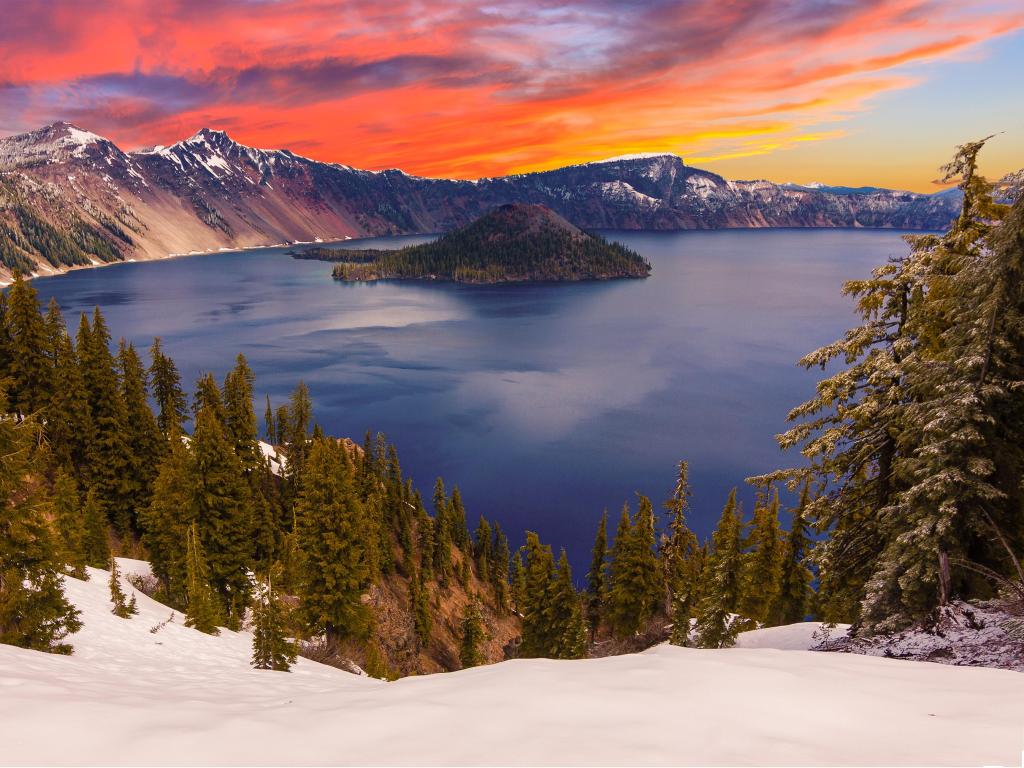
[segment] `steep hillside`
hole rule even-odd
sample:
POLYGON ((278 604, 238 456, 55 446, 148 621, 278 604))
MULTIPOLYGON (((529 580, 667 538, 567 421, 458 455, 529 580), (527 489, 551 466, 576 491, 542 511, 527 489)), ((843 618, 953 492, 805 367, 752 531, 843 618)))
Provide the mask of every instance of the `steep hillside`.
MULTIPOLYGON (((521 660, 452 673, 385 683, 301 659, 290 673, 252 670, 249 665, 251 634, 224 630, 215 638, 188 628, 166 607, 138 594, 139 615, 124 620, 111 615, 106 571, 90 569, 90 581, 67 579, 67 594, 82 611, 84 628, 75 636, 75 655, 62 657, 0 645, 0 738, 4 763, 27 765, 78 764, 225 764, 229 765, 342 764, 773 765, 914 765, 1015 764, 1020 754, 1020 724, 1024 719, 1024 676, 1010 671, 956 667, 806 651, 809 624, 744 634, 737 649, 705 651, 662 646, 642 654, 581 661, 521 660), (55 723, 61 724, 61 738, 54 738, 55 723)), ((121 561, 125 573, 140 569, 139 562, 121 561)))
MULTIPOLYGON (((392 250, 313 249, 309 257, 341 262, 334 267, 333 278, 344 281, 369 281, 383 279, 411 279, 444 280, 468 283, 492 283, 534 281, 569 281, 647 277, 651 267, 641 256, 621 245, 582 231, 546 207, 538 204, 507 204, 494 209, 468 225, 450 231, 433 242, 392 250)), ((299 252, 292 255, 302 258, 307 256, 299 252)))
POLYGON ((302 157, 287 150, 262 150, 238 144, 222 131, 204 129, 177 144, 127 154, 106 139, 67 123, 59 123, 0 141, 0 278, 6 280, 14 268, 44 272, 96 262, 161 258, 174 254, 290 242, 339 239, 349 236, 442 232, 464 225, 497 206, 510 203, 543 204, 578 227, 664 230, 735 227, 890 227, 914 229, 944 228, 954 216, 959 203, 957 196, 919 194, 878 189, 856 190, 796 187, 763 181, 734 181, 688 166, 675 155, 632 156, 544 172, 470 181, 419 178, 396 170, 370 172, 302 157), (42 221, 75 245, 52 251, 30 238, 22 219, 42 221))

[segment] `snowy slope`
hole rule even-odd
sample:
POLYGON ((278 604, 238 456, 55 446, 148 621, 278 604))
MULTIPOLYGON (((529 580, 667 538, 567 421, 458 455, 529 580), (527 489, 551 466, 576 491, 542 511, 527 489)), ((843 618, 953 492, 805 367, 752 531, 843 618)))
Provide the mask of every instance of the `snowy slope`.
MULTIPOLYGON (((701 651, 663 646, 642 654, 573 662, 521 660, 450 674, 405 679, 389 685, 302 660, 291 674, 250 670, 248 634, 224 632, 215 639, 182 627, 179 619, 153 634, 149 631, 171 611, 139 594, 140 615, 126 621, 109 614, 105 573, 94 570, 91 582, 68 580, 68 594, 82 610, 85 627, 74 639, 76 655, 63 658, 0 645, 0 764, 553 764, 906 765, 1019 764, 1024 735, 1024 675, 1000 670, 952 667, 857 656, 771 649, 772 635, 783 647, 799 646, 806 627, 757 632, 729 651, 701 651)), ((123 561, 127 572, 145 568, 143 563, 123 561)))

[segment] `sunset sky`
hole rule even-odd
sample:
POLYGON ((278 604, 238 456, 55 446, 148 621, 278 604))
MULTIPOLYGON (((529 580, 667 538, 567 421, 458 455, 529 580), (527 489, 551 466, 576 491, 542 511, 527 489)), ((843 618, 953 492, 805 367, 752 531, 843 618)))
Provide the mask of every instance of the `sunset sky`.
POLYGON ((175 142, 203 126, 226 129, 238 141, 262 147, 286 147, 313 157, 371 169, 396 167, 421 175, 467 178, 543 169, 633 152, 669 152, 731 178, 767 178, 777 181, 873 184, 927 191, 955 144, 996 132, 982 166, 991 177, 1024 166, 1024 8, 1020 0, 977 2, 925 0, 574 0, 500 0, 479 4, 445 0, 395 0, 385 3, 333 0, 0 0, 0 135, 20 132, 61 118, 109 137, 125 149, 175 142))

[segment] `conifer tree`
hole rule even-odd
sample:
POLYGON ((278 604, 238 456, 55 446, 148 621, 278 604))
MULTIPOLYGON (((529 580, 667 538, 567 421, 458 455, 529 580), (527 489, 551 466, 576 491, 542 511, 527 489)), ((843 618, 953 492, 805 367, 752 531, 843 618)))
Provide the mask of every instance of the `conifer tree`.
POLYGON ((526 591, 526 576, 522 558, 522 551, 518 549, 511 558, 509 570, 509 575, 510 595, 515 612, 522 615, 524 610, 524 602, 526 591))
POLYGON ((55 463, 69 468, 80 479, 85 479, 87 475, 90 448, 95 436, 88 397, 77 353, 65 328, 62 324, 59 329, 54 330, 50 342, 53 354, 52 381, 50 387, 50 400, 46 416, 46 434, 55 463))
MULTIPOLYGON (((79 614, 65 598, 61 575, 62 566, 57 557, 57 547, 43 513, 43 506, 28 476, 37 468, 32 450, 39 440, 39 430, 32 416, 20 422, 12 418, 0 418, 0 642, 30 649, 68 654, 73 648, 63 640, 80 628, 79 614)), ((5 397, 0 389, 0 414, 9 413, 5 397)))
POLYGON ((463 670, 483 664, 485 660, 481 645, 487 638, 478 598, 472 597, 465 607, 462 618, 462 635, 460 649, 460 659, 463 670))
POLYGON ((252 666, 258 669, 281 671, 288 672, 297 659, 297 647, 294 641, 288 636, 284 609, 278 596, 273 588, 272 582, 269 577, 260 587, 257 593, 253 608, 253 645, 252 666))
POLYGON ((73 577, 86 580, 85 523, 82 511, 78 486, 73 476, 63 469, 58 469, 54 481, 52 504, 54 521, 59 540, 59 549, 61 560, 70 567, 73 577))
POLYGON ((779 509, 779 498, 776 490, 772 499, 762 498, 755 506, 749 534, 745 542, 746 553, 742 556, 740 598, 737 612, 746 619, 759 624, 768 622, 770 609, 780 590, 783 550, 778 517, 779 509))
POLYGON ((700 565, 699 545, 696 536, 687 525, 686 516, 689 506, 690 491, 687 461, 680 461, 678 465, 677 478, 672 496, 664 505, 669 515, 667 531, 662 540, 662 561, 666 586, 667 612, 672 621, 673 628, 670 640, 675 645, 684 646, 688 644, 691 620, 696 607, 700 565))
POLYGON ((138 519, 138 514, 148 506, 157 467, 166 448, 166 442, 163 438, 148 403, 148 390, 146 370, 133 346, 121 339, 118 360, 120 374, 121 392, 125 410, 125 437, 130 457, 125 492, 133 508, 132 515, 134 520, 138 519))
POLYGON ((564 549, 560 553, 550 595, 548 609, 548 619, 550 623, 552 643, 548 653, 552 658, 565 659, 576 659, 585 658, 587 651, 587 626, 584 618, 582 603, 573 583, 570 566, 564 549))
POLYGON ((474 553, 477 565, 477 572, 480 579, 485 582, 490 581, 491 575, 492 545, 492 529, 487 520, 481 514, 475 534, 474 553))
POLYGON ((188 415, 187 399, 181 385, 181 377, 173 360, 163 352, 161 338, 155 337, 150 350, 151 364, 149 372, 153 395, 157 410, 156 418, 159 429, 165 438, 182 433, 184 421, 188 415))
POLYGON ((700 646, 707 648, 719 648, 733 645, 739 626, 732 616, 739 602, 742 558, 741 548, 742 514, 736 500, 736 488, 731 491, 713 536, 713 548, 705 569, 705 575, 700 603, 698 607, 696 629, 700 646))
POLYGON ((120 570, 116 559, 111 551, 108 563, 110 571, 109 585, 112 608, 112 613, 117 617, 126 619, 138 613, 134 593, 129 601, 122 588, 120 570))
POLYGON ((648 498, 641 495, 638 510, 630 523, 627 506, 623 511, 623 516, 614 545, 610 573, 610 584, 607 601, 609 623, 614 633, 622 638, 638 632, 653 615, 662 599, 663 587, 657 559, 654 549, 655 540, 653 508, 648 498))
POLYGON ((452 541, 455 546, 465 550, 469 541, 466 513, 458 486, 453 488, 449 504, 448 523, 450 527, 452 541))
POLYGON ((494 524, 493 555, 490 568, 492 581, 495 587, 496 605, 499 610, 505 611, 509 610, 509 566, 511 554, 508 539, 498 523, 494 524))
POLYGON ((769 622, 774 625, 785 625, 803 621, 807 615, 813 593, 811 589, 813 574, 805 563, 811 544, 807 531, 807 524, 804 516, 810 500, 810 486, 804 485, 797 508, 792 511, 792 520, 784 539, 779 589, 769 611, 769 622))
POLYGON ((253 405, 255 375, 249 366, 244 355, 238 354, 235 367, 226 375, 223 389, 226 414, 227 433, 233 442, 235 451, 246 471, 255 471, 263 458, 258 445, 258 427, 253 405))
POLYGON ((218 635, 222 615, 217 597, 209 582, 207 563, 196 525, 194 521, 186 530, 186 625, 206 634, 218 635))
POLYGON ((84 529, 83 550, 86 564, 96 568, 104 568, 110 549, 108 526, 108 517, 98 494, 94 488, 90 488, 87 492, 82 511, 84 529))
POLYGON ((153 574, 160 580, 171 604, 184 603, 187 579, 186 535, 194 517, 193 503, 195 495, 191 453, 188 446, 172 431, 167 452, 158 468, 149 506, 140 513, 140 526, 142 530, 142 541, 147 549, 153 574))
POLYGON ((607 524, 607 510, 605 510, 601 518, 592 551, 591 565, 587 577, 587 606, 586 615, 589 626, 592 633, 596 631, 600 623, 607 595, 607 524))
POLYGON ((193 401, 193 415, 197 416, 200 411, 206 410, 221 426, 227 434, 227 415, 221 391, 213 374, 208 372, 201 375, 197 381, 193 401))
POLYGON ((274 412, 272 408, 269 395, 267 395, 264 417, 265 433, 268 443, 275 446, 280 444, 274 412))
POLYGON ((452 565, 451 550, 453 542, 452 527, 450 517, 451 506, 447 498, 442 478, 438 477, 436 482, 433 498, 435 512, 434 523, 434 531, 435 547, 433 559, 433 569, 440 584, 445 584, 452 571, 452 565))
POLYGON ((301 380, 290 396, 289 404, 285 411, 286 415, 284 423, 287 427, 283 435, 283 442, 287 445, 288 457, 286 472, 288 478, 294 486, 301 481, 306 455, 308 451, 308 439, 310 424, 312 420, 312 404, 308 388, 301 380))
POLYGON ((79 332, 78 351, 85 387, 89 397, 94 433, 94 438, 89 452, 90 482, 110 519, 122 534, 127 533, 133 524, 134 500, 130 497, 132 459, 127 439, 127 414, 114 359, 110 350, 110 336, 100 310, 96 307, 91 327, 83 314, 79 332))
POLYGON ((250 586, 248 571, 253 561, 252 515, 250 489, 243 476, 243 470, 220 421, 215 406, 210 405, 198 411, 192 441, 192 508, 208 562, 210 583, 219 596, 228 619, 234 619, 245 606, 250 586))
POLYGON ((354 470, 348 455, 336 444, 319 439, 311 445, 296 504, 299 544, 302 554, 302 568, 300 580, 301 611, 308 626, 324 633, 330 647, 345 637, 365 638, 369 635, 371 616, 369 608, 362 601, 362 596, 372 583, 372 555, 366 544, 377 535, 370 529, 365 511, 356 494, 354 470))
POLYGON ((20 273, 16 273, 10 289, 5 316, 7 331, 9 335, 10 355, 7 371, 10 380, 8 386, 8 405, 13 411, 23 415, 42 413, 49 400, 48 384, 51 380, 51 364, 48 355, 48 333, 35 289, 20 273))
POLYGON ((554 562, 550 547, 542 545, 536 533, 528 531, 526 535, 526 562, 523 577, 523 592, 519 609, 522 616, 522 640, 519 651, 521 657, 528 658, 549 656, 554 642, 548 610, 548 605, 554 572, 554 562))

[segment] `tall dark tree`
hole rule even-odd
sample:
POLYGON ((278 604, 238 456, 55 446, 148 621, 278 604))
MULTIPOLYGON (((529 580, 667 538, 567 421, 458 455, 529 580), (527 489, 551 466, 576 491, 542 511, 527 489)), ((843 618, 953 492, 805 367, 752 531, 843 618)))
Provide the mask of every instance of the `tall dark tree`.
MULTIPOLYGON (((63 640, 81 627, 77 612, 64 596, 58 548, 44 514, 43 501, 29 479, 31 474, 39 469, 35 464, 34 448, 39 442, 39 428, 32 417, 20 422, 9 417, 0 419, 0 642, 30 649, 69 654, 73 648, 63 640)), ((4 396, 0 391, 0 413, 10 413, 4 396)))
POLYGON ((356 495, 353 463, 339 445, 325 440, 318 440, 311 445, 296 504, 299 546, 302 553, 302 568, 300 589, 301 611, 308 626, 325 634, 328 643, 333 646, 346 637, 367 638, 370 630, 371 611, 361 598, 373 581, 372 554, 366 543, 376 534, 369 527, 365 510, 356 495))
POLYGON ((42 413, 49 401, 49 384, 51 380, 51 364, 48 352, 48 330, 42 314, 35 288, 17 272, 9 291, 5 316, 10 354, 7 369, 10 380, 8 386, 8 404, 11 409, 23 415, 42 413))
POLYGON ((187 528, 185 541, 186 561, 186 625, 206 634, 218 635, 222 614, 217 596, 210 584, 207 563, 195 521, 187 528))
POLYGON ((281 671, 289 671, 297 659, 297 645, 288 635, 284 608, 279 597, 273 588, 269 577, 260 587, 255 598, 253 613, 253 643, 252 666, 258 669, 281 671))
POLYGON ((591 631, 595 632, 599 626, 607 597, 607 560, 608 556, 607 539, 607 510, 605 510, 601 518, 592 551, 591 564, 587 576, 587 596, 586 615, 591 631))
POLYGON ((188 415, 187 399, 181 385, 181 377, 173 360, 163 352, 161 338, 155 337, 150 350, 151 364, 149 372, 153 395, 157 410, 156 416, 158 427, 166 439, 173 434, 182 434, 184 422, 188 415))
POLYGON ((542 545, 537 534, 529 531, 526 534, 526 561, 523 577, 523 592, 519 609, 522 616, 522 640, 519 650, 520 655, 525 658, 549 656, 554 643, 548 612, 548 607, 554 573, 554 561, 550 546, 542 545))
POLYGON ((133 507, 132 517, 137 521, 139 513, 148 506, 157 467, 166 449, 166 441, 161 434, 155 418, 148 404, 148 390, 147 373, 133 346, 121 339, 118 360, 122 397, 125 409, 125 434, 130 460, 126 482, 126 493, 133 507))
POLYGON ((462 634, 460 648, 460 659, 462 668, 466 669, 483 664, 486 660, 481 646, 487 637, 480 605, 478 599, 472 598, 465 607, 462 618, 462 634))
POLYGON ((779 589, 769 610, 769 623, 776 625, 783 625, 801 622, 806 618, 813 593, 811 586, 813 575, 805 563, 811 544, 804 516, 810 501, 810 489, 806 484, 802 489, 799 504, 792 512, 792 518, 789 528, 784 537, 779 584, 779 589))
POLYGON ((63 469, 58 469, 54 481, 52 501, 54 523, 58 537, 60 560, 70 568, 73 576, 80 579, 87 578, 86 568, 87 562, 85 547, 85 524, 78 484, 70 473, 63 469))
POLYGON ((664 504, 669 516, 666 533, 662 538, 661 547, 662 563, 666 588, 666 610, 673 623, 673 644, 686 645, 689 634, 690 621, 695 610, 699 576, 699 543, 695 534, 690 530, 686 519, 691 493, 688 474, 688 462, 680 461, 677 468, 677 479, 671 498, 664 504))
POLYGON ((233 440, 235 451, 245 468, 251 471, 257 469, 263 457, 258 445, 258 427, 253 404, 255 376, 244 355, 239 354, 236 359, 236 365, 225 377, 223 392, 228 436, 233 440))
POLYGON ((742 513, 736 499, 735 487, 731 492, 713 536, 713 549, 706 565, 701 598, 697 613, 696 630, 701 647, 710 648, 726 647, 733 644, 740 625, 733 617, 740 599, 742 558, 741 547, 742 513))
POLYGON ((745 545, 746 551, 742 558, 740 598, 737 611, 746 619, 756 623, 769 622, 771 607, 780 590, 782 570, 783 550, 779 521, 779 497, 776 491, 770 499, 764 494, 755 507, 745 545))
POLYGON ((584 617, 582 600, 574 585, 570 568, 564 548, 560 554, 551 588, 548 609, 548 620, 550 624, 552 643, 548 653, 551 657, 561 659, 578 659, 586 657, 588 641, 586 621, 584 617))
POLYGON ((195 495, 192 459, 188 446, 172 432, 167 453, 159 465, 149 506, 140 515, 142 541, 147 549, 153 574, 160 580, 171 604, 182 604, 186 601, 187 567, 186 538, 195 517, 194 501, 195 495))
POLYGON ((55 463, 69 468, 80 480, 87 477, 90 448, 95 438, 88 395, 75 347, 65 327, 53 328, 50 342, 53 355, 53 363, 50 402, 46 416, 46 434, 55 463))
POLYGON ((210 583, 217 593, 229 621, 237 619, 244 608, 250 588, 248 574, 253 558, 251 495, 239 461, 213 407, 205 407, 197 413, 195 429, 192 440, 192 509, 208 562, 210 583))
POLYGON ((655 552, 655 526, 653 508, 648 498, 640 495, 638 510, 630 522, 628 515, 628 507, 623 509, 623 519, 614 542, 610 570, 610 583, 607 600, 607 617, 614 633, 621 637, 629 636, 639 631, 653 615, 662 601, 663 585, 655 552))

